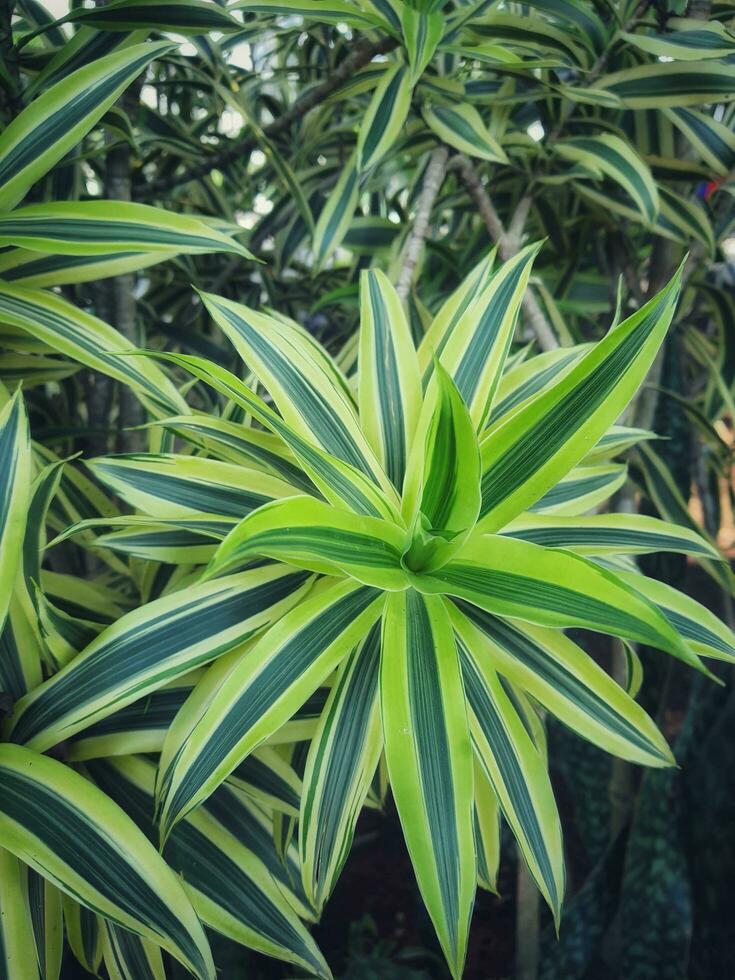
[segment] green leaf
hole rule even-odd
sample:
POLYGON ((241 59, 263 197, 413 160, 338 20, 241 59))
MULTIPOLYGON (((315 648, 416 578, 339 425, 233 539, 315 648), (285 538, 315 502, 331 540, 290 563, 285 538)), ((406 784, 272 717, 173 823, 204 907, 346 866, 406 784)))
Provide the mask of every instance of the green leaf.
POLYGON ((205 934, 179 880, 126 814, 87 780, 60 763, 19 746, 5 744, 0 747, 0 823, 4 846, 85 906, 167 949, 201 980, 214 978, 214 967, 205 934))
POLYGON ((388 596, 384 618, 380 681, 381 701, 386 757, 392 790, 421 893, 454 977, 462 976, 477 874, 474 842, 472 756, 459 661, 450 622, 443 600, 409 591, 388 596))
POLYGON ((296 489, 278 478, 257 470, 205 458, 175 454, 142 453, 101 457, 90 461, 87 465, 96 478, 132 506, 153 517, 170 518, 193 516, 204 514, 239 519, 270 501, 296 494, 296 489))
POLYGON ((452 104, 433 103, 423 106, 423 116, 428 126, 440 139, 461 152, 471 156, 497 163, 508 163, 508 159, 499 143, 489 132, 477 110, 470 103, 452 104))
POLYGON ((211 793, 248 754, 286 721, 340 663, 378 617, 383 599, 376 590, 348 581, 334 583, 327 581, 274 626, 251 648, 244 652, 191 730, 176 747, 175 752, 164 748, 164 754, 172 760, 167 768, 162 767, 157 788, 162 840, 166 838, 172 827, 211 793))
POLYGON ((0 851, 0 975, 11 980, 39 980, 39 970, 36 958, 32 953, 35 941, 32 922, 24 891, 24 867, 15 855, 2 847, 0 851))
MULTIPOLYGON (((330 978, 329 970, 314 943, 291 905, 296 900, 290 891, 288 875, 294 868, 281 865, 272 843, 272 826, 247 804, 242 792, 224 786, 197 812, 178 825, 167 842, 164 853, 167 862, 180 874, 193 906, 204 923, 221 934, 269 956, 275 956, 320 977, 330 978)), ((144 832, 152 839, 156 833, 151 821, 156 770, 152 761, 141 758, 130 757, 110 762, 89 764, 88 768, 95 782, 131 815, 144 832)))
POLYGON ((606 133, 598 136, 577 137, 555 143, 554 148, 559 155, 591 171, 592 176, 605 176, 619 184, 635 204, 647 226, 653 224, 659 209, 659 203, 657 186, 648 166, 635 149, 618 136, 606 133))
POLYGON ((640 554, 668 551, 694 555, 718 560, 722 557, 712 544, 695 531, 669 522, 637 514, 597 514, 589 516, 570 517, 527 514, 515 519, 501 533, 550 548, 559 548, 589 555, 620 554, 640 554))
POLYGON ((102 942, 104 963, 111 980, 167 980, 160 949, 155 945, 108 921, 105 925, 102 942))
POLYGON ((629 318, 613 330, 577 363, 568 374, 525 406, 506 418, 481 445, 483 459, 481 527, 484 531, 497 530, 541 497, 578 463, 621 413, 643 380, 670 324, 679 291, 680 271, 673 278, 665 289, 629 318))
POLYGON ((316 225, 313 240, 313 250, 317 267, 321 267, 327 259, 340 245, 351 224, 358 204, 360 189, 360 175, 355 151, 341 168, 338 179, 320 213, 316 225))
POLYGON ((657 62, 623 70, 602 77, 591 87, 611 92, 619 98, 624 106, 631 109, 660 109, 731 101, 735 96, 735 66, 728 64, 716 64, 708 61, 679 63, 673 62, 665 63, 657 62))
POLYGON ((175 254, 198 254, 212 252, 226 252, 253 259, 252 254, 235 240, 193 216, 168 212, 160 208, 136 203, 99 200, 59 202, 29 205, 0 218, 0 244, 21 246, 30 250, 58 255, 100 256, 108 253, 153 252, 164 253, 164 257, 175 254))
POLYGON ((402 487, 408 457, 421 409, 422 396, 418 364, 409 326, 398 295, 387 277, 378 270, 367 270, 361 274, 360 291, 359 415, 362 428, 379 460, 393 484, 399 491, 402 487))
POLYGON ((17 572, 20 566, 27 516, 27 508, 30 502, 31 460, 30 437, 24 403, 19 389, 0 411, 0 471, 2 478, 0 485, 0 635, 7 616, 17 572))
POLYGON ((653 604, 642 598, 616 575, 579 556, 542 547, 501 535, 485 535, 474 533, 452 561, 431 573, 413 577, 414 587, 430 593, 442 592, 465 599, 497 615, 514 617, 540 625, 565 628, 575 626, 611 634, 658 647, 702 670, 698 658, 692 656, 680 638, 653 604))
POLYGON ((232 530, 219 547, 206 573, 209 578, 257 556, 270 557, 303 568, 329 575, 345 574, 365 584, 388 590, 400 590, 408 587, 408 581, 400 561, 406 544, 406 531, 391 523, 374 518, 362 517, 310 497, 300 496, 281 501, 275 501, 253 513, 232 530))
POLYGON ((483 647, 478 645, 477 636, 464 618, 454 611, 452 618, 455 627, 469 712, 471 733, 476 759, 491 785, 536 883, 558 922, 564 892, 565 878, 561 826, 546 766, 483 647))
POLYGON ((300 332, 287 323, 256 312, 242 305, 211 294, 203 294, 203 300, 214 320, 223 330, 242 357, 270 393, 285 422, 304 438, 364 473, 386 492, 389 498, 395 495, 360 428, 356 413, 345 393, 334 381, 334 374, 325 367, 324 358, 315 356, 313 346, 305 341, 300 332))
POLYGON ((378 85, 360 124, 356 153, 357 169, 361 172, 369 170, 379 162, 391 148, 405 123, 411 104, 412 83, 410 71, 402 62, 396 61, 386 67, 381 81, 378 85))
POLYGON ((310 746, 306 764, 299 827, 299 841, 304 889, 315 909, 320 912, 333 890, 351 846, 356 824, 372 782, 383 746, 379 702, 380 625, 376 624, 364 640, 345 660, 340 667, 310 746))
POLYGON ((163 31, 200 36, 212 31, 230 33, 242 30, 242 23, 232 17, 216 4, 202 0, 156 0, 155 4, 143 0, 114 0, 105 6, 75 10, 65 19, 70 22, 83 24, 105 31, 126 31, 156 28, 163 31))
POLYGON ((137 45, 104 57, 73 72, 40 95, 9 124, 0 136, 0 211, 10 210, 26 195, 29 189, 90 131, 127 86, 155 59, 172 50, 170 42, 137 45))
POLYGON ((122 617, 104 631, 68 665, 18 703, 10 724, 10 739, 42 751, 182 675, 241 644, 296 603, 308 587, 305 574, 289 568, 271 565, 181 591, 150 602, 122 617))
POLYGON ((411 74, 410 79, 411 85, 415 85, 433 57, 444 33, 445 21, 443 14, 439 12, 431 13, 426 13, 405 4, 402 11, 401 24, 404 43, 407 51, 411 74))
POLYGON ((23 330, 60 352, 131 387, 155 415, 168 415, 187 410, 187 406, 172 383, 154 363, 117 356, 121 352, 134 350, 129 341, 113 327, 54 294, 0 282, 0 319, 23 330))
POLYGON ((492 407, 514 333, 522 300, 527 287, 532 265, 541 245, 535 244, 522 249, 518 255, 506 262, 494 273, 485 287, 479 291, 457 320, 441 349, 440 362, 452 378, 469 410, 476 429, 481 432, 492 407))
POLYGON ((409 527, 410 543, 403 560, 404 566, 414 572, 431 570, 444 562, 461 547, 475 524, 480 506, 479 478, 480 474, 479 448, 472 420, 459 391, 442 365, 437 361, 425 400, 407 470, 402 499, 403 516, 409 527))
POLYGON ((470 646, 511 683, 526 692, 574 731, 610 753, 640 764, 659 767, 673 764, 673 757, 665 740, 650 717, 595 661, 561 631, 501 619, 466 603, 458 602, 464 617, 458 627, 470 646))

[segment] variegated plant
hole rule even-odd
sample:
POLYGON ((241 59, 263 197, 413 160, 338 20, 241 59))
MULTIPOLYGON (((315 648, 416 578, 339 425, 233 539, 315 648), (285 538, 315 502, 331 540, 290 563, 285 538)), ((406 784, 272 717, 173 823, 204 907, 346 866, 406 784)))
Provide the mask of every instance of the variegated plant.
MULTIPOLYGON (((226 818, 222 794, 252 752, 293 738, 302 706, 326 687, 329 693, 309 736, 298 815, 300 869, 305 900, 318 914, 334 887, 365 801, 393 794, 422 894, 454 976, 461 975, 476 884, 493 889, 499 860, 499 816, 506 817, 539 888, 558 918, 564 893, 562 834, 547 770, 539 706, 614 755, 653 767, 673 764, 671 752, 649 715, 562 630, 575 626, 656 647, 706 673, 701 656, 732 660, 735 648, 730 632, 697 602, 637 572, 631 555, 667 549, 717 563, 718 551, 700 534, 649 517, 588 513, 618 487, 625 468, 608 460, 646 434, 615 424, 644 379, 670 323, 679 292, 679 277, 597 344, 525 358, 508 354, 536 246, 498 267, 492 254, 474 270, 438 312, 418 349, 414 347, 401 303, 387 278, 376 270, 362 274, 359 373, 354 387, 325 350, 296 323, 205 293, 202 300, 273 402, 218 365, 190 355, 160 354, 245 413, 245 421, 188 412, 160 420, 160 426, 189 441, 198 451, 100 458, 89 465, 99 481, 135 508, 136 515, 105 516, 71 526, 69 534, 109 525, 96 547, 178 566, 183 577, 169 594, 125 615, 55 675, 19 700, 7 729, 10 740, 41 752, 67 738, 88 759, 107 730, 134 752, 142 747, 123 719, 136 703, 211 660, 164 736, 149 745, 162 753, 155 781, 156 823, 166 846, 203 821, 226 818)), ((131 761, 117 767, 133 798, 154 795, 154 767, 131 761)), ((147 357, 121 358, 154 368, 147 357)))

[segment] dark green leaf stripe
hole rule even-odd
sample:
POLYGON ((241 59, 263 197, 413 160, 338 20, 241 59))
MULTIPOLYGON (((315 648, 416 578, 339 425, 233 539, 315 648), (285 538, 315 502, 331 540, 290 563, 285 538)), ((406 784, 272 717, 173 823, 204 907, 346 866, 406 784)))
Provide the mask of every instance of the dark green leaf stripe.
MULTIPOLYGON (((520 631, 507 622, 468 603, 458 600, 457 605, 472 622, 495 643, 535 673, 547 684, 561 693, 594 721, 605 726, 612 732, 636 746, 646 753, 660 754, 656 746, 646 739, 637 727, 617 712, 610 704, 582 682, 529 635, 520 631)), ((662 761, 669 761, 666 756, 661 755, 662 761)))
MULTIPOLYGON (((630 160, 612 144, 602 139, 594 139, 575 138, 566 144, 590 155, 594 158, 599 158, 607 164, 611 171, 615 173, 619 181, 629 192, 640 205, 649 222, 653 220, 658 209, 658 202, 652 195, 650 187, 630 160)), ((640 160, 641 168, 645 165, 640 160)), ((631 154, 636 153, 631 148, 631 154)))
POLYGON ((18 824, 90 882, 96 891, 136 921, 140 920, 141 909, 145 910, 145 922, 165 941, 173 940, 204 978, 209 972, 201 952, 187 930, 143 875, 107 838, 103 829, 94 823, 91 815, 80 811, 70 801, 48 786, 4 765, 0 770, 0 813, 18 824))
POLYGON ((720 64, 688 62, 684 64, 658 62, 654 64, 626 70, 603 77, 596 86, 612 92, 631 108, 659 107, 664 106, 678 107, 701 103, 728 101, 735 96, 735 70, 731 64, 720 64))
POLYGON ((21 242, 26 247, 33 247, 29 243, 36 239, 42 240, 56 239, 62 248, 64 243, 95 244, 99 249, 99 253, 110 251, 140 250, 145 250, 146 245, 172 251, 193 249, 240 252, 234 243, 228 249, 225 242, 203 234, 183 233, 162 225, 147 225, 140 222, 108 218, 102 219, 45 216, 31 217, 18 214, 0 218, 0 243, 16 244, 21 242))
MULTIPOLYGON (((191 692, 191 686, 162 688, 92 724, 70 740, 70 751, 73 758, 85 758, 88 750, 80 753, 80 748, 89 746, 93 740, 109 736, 139 734, 147 736, 157 732, 162 740, 171 723, 191 692)), ((125 752, 145 751, 147 749, 131 747, 127 737, 122 743, 125 752)), ((103 752, 104 756, 113 752, 103 752)))
POLYGON ((245 792, 252 793, 253 789, 257 793, 277 800, 291 811, 298 811, 300 800, 298 790, 273 767, 256 754, 248 756, 233 772, 230 778, 238 781, 237 785, 245 792))
MULTIPOLYGON (((251 624, 252 618, 285 599, 308 580, 307 573, 296 571, 254 584, 250 578, 246 587, 239 576, 221 580, 200 592, 198 597, 185 599, 177 606, 156 614, 155 603, 148 604, 146 618, 129 629, 121 629, 110 639, 103 633, 82 660, 75 661, 36 690, 27 704, 21 702, 11 735, 13 742, 30 743, 47 740, 55 725, 63 725, 53 741, 70 735, 82 728, 87 720, 81 712, 88 704, 89 722, 122 707, 183 673, 211 660, 247 639, 255 630, 251 624), (198 651, 183 664, 177 659, 189 649, 198 651), (62 724, 68 714, 73 716, 73 723, 62 724)), ((169 600, 157 600, 165 605, 169 600)))
MULTIPOLYGON (((586 356, 562 384, 568 382, 579 371, 579 381, 530 424, 522 429, 521 414, 512 417, 518 420, 520 434, 498 459, 494 460, 482 475, 482 499, 481 516, 489 512, 525 483, 563 446, 573 431, 590 418, 605 401, 642 350, 646 342, 660 323, 665 310, 678 293, 678 282, 676 277, 643 313, 633 329, 590 370, 585 371, 586 356)), ((532 402, 525 411, 529 417, 539 414, 532 402)), ((616 331, 608 336, 612 339, 616 337, 616 331)))
POLYGON ((354 158, 347 164, 348 169, 343 179, 336 184, 320 216, 316 230, 314 247, 318 262, 323 262, 335 247, 339 245, 341 228, 345 230, 354 211, 358 196, 360 177, 354 158))
POLYGON ((400 568, 401 551, 389 542, 378 538, 338 528, 316 526, 318 527, 276 528, 254 533, 244 542, 240 556, 259 554, 272 555, 279 552, 285 560, 290 554, 296 562, 298 555, 321 556, 337 564, 344 563, 352 565, 376 568, 400 568))
MULTIPOLYGON (((562 897, 558 891, 552 864, 534 805, 521 769, 513 739, 508 731, 503 718, 463 641, 458 638, 458 647, 468 703, 492 751, 514 811, 518 819, 513 826, 520 826, 535 857, 552 906, 558 908, 562 897)), ((505 707, 505 711, 514 711, 509 702, 505 707)))
POLYGON ((216 768, 237 746, 244 736, 259 720, 317 660, 321 654, 339 638, 346 628, 372 605, 380 594, 378 590, 370 587, 358 587, 330 603, 280 646, 263 670, 256 675, 234 701, 207 741, 206 748, 197 755, 166 802, 167 812, 176 816, 185 812, 190 801, 216 768))
POLYGON ((494 422, 515 408, 522 402, 541 391, 551 382, 557 379, 558 375, 570 364, 579 358, 579 350, 573 350, 560 358, 557 358, 547 367, 539 371, 496 403, 492 410, 489 421, 494 422))

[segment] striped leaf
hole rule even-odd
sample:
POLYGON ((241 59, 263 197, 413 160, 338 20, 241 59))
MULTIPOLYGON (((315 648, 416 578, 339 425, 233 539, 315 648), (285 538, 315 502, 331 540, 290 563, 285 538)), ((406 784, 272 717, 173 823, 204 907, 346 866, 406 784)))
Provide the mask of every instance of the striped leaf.
POLYGON ((0 410, 0 471, 2 478, 0 485, 0 635, 2 633, 9 607, 16 575, 20 565, 26 525, 27 509, 30 502, 31 462, 30 437, 25 409, 20 389, 0 410))
POLYGON ((579 361, 564 378, 508 418, 481 444, 483 460, 481 526, 484 531, 497 530, 541 497, 580 461, 588 450, 617 419, 643 380, 670 324, 679 290, 680 271, 664 290, 610 333, 579 361))
POLYGON ((294 816, 298 816, 302 786, 301 781, 294 770, 277 750, 269 746, 263 746, 245 759, 234 771, 228 779, 227 784, 236 787, 262 807, 294 816))
POLYGON ((423 596, 413 590, 388 596, 384 618, 380 678, 380 694, 386 756, 392 790, 423 900, 431 917, 453 977, 462 976, 477 874, 474 842, 472 756, 460 666, 449 617, 442 598, 423 596))
POLYGON ((423 115, 426 123, 438 138, 460 152, 470 156, 496 163, 508 163, 508 159, 501 146, 488 130, 476 108, 469 103, 451 104, 434 103, 423 105, 423 115))
POLYGON ((106 255, 70 256, 47 254, 20 248, 9 248, 0 255, 0 275, 5 281, 28 287, 40 288, 87 282, 136 271, 167 260, 175 256, 174 252, 128 253, 106 255))
POLYGON ((380 19, 360 10, 359 6, 344 0, 296 0, 238 0, 232 7, 240 9, 247 13, 257 13, 263 17, 282 16, 289 17, 296 16, 319 23, 346 23, 363 29, 377 26, 380 19))
POLYGON ((497 895, 497 881, 500 861, 501 833, 500 809, 498 799, 492 786, 476 756, 474 762, 474 780, 475 800, 474 823, 477 858, 478 886, 497 895))
POLYGON ((486 285, 492 272, 495 259, 495 248, 478 263, 444 302, 429 326, 418 348, 419 367, 422 373, 424 389, 428 383, 435 357, 440 357, 454 330, 465 312, 479 293, 486 285))
POLYGON ((16 742, 27 744, 41 751, 87 727, 180 676, 239 645, 281 615, 303 595, 308 586, 305 574, 286 567, 268 566, 177 592, 149 603, 125 615, 102 633, 61 671, 18 702, 11 723, 10 737, 16 742))
POLYGON ((22 866, 23 889, 31 921, 39 973, 41 980, 58 980, 60 975, 64 943, 62 895, 56 886, 28 866, 22 866))
POLYGON ((214 966, 204 932, 179 881, 154 848, 124 812, 86 779, 54 760, 16 745, 0 745, 0 822, 4 846, 74 898, 111 920, 168 950, 198 978, 214 978, 214 966))
POLYGON ((390 495, 395 495, 360 428, 355 411, 342 389, 334 383, 334 378, 299 332, 283 322, 256 312, 242 305, 211 294, 204 294, 203 299, 210 314, 232 342, 238 352, 270 393, 283 418, 296 432, 322 449, 359 470, 372 479, 390 495))
MULTIPOLYGON (((177 826, 166 845, 164 855, 168 863, 180 873, 193 906, 205 924, 239 943, 270 956, 276 956, 320 977, 330 978, 329 971, 313 941, 289 904, 288 873, 280 864, 265 824, 258 821, 237 791, 223 787, 204 807, 177 826)), ((95 782, 128 812, 145 833, 153 839, 155 831, 150 819, 153 803, 155 767, 148 759, 129 757, 114 762, 92 763, 88 768, 95 782)))
POLYGON ((663 109, 665 115, 687 139, 698 155, 715 173, 725 176, 735 165, 735 133, 725 124, 698 110, 689 108, 663 109))
POLYGON ((169 415, 187 411, 187 406, 174 386, 157 365, 145 360, 119 356, 120 352, 133 350, 129 341, 113 327, 54 294, 0 282, 0 319, 27 332, 61 353, 130 386, 156 416, 169 415))
POLYGON ((590 516, 572 517, 527 514, 516 519, 503 530, 503 534, 550 548, 560 548, 588 555, 621 554, 641 554, 667 551, 706 557, 717 560, 721 557, 716 549, 697 532, 666 521, 637 514, 598 514, 590 516))
POLYGON ((620 185, 636 206, 645 224, 651 225, 657 216, 659 205, 657 185, 648 166, 635 149, 618 136, 607 133, 597 136, 579 137, 555 143, 555 150, 562 157, 591 170, 592 174, 605 176, 620 185))
POLYGON ((172 518, 203 514, 239 519, 271 500, 294 495, 295 489, 283 481, 261 471, 214 460, 175 454, 130 454, 102 457, 90 461, 87 465, 96 478, 132 506, 152 517, 172 518))
POLYGON ((314 908, 320 912, 333 890, 352 843, 356 823, 364 804, 375 773, 383 746, 379 702, 380 624, 375 624, 363 643, 345 659, 341 666, 310 745, 304 776, 304 789, 300 806, 299 839, 304 889, 314 908))
POLYGON ((340 506, 346 506, 357 513, 394 519, 397 511, 369 478, 359 470, 313 445, 285 423, 283 419, 234 375, 213 363, 194 356, 167 354, 156 355, 176 364, 213 387, 246 411, 273 432, 279 435, 299 461, 326 499, 340 506))
POLYGON ((391 523, 374 518, 361 517, 309 497, 295 497, 267 505, 243 520, 222 542, 206 572, 211 577, 257 556, 270 557, 303 568, 329 575, 345 574, 365 584, 389 590, 400 590, 409 586, 400 561, 406 544, 406 531, 391 523))
POLYGON ((69 948, 80 965, 88 972, 96 976, 102 959, 103 924, 101 919, 91 910, 75 901, 66 894, 62 894, 62 904, 64 916, 65 933, 69 948))
POLYGON ((656 62, 602 76, 591 88, 611 92, 619 98, 625 107, 632 109, 653 109, 672 108, 717 102, 726 102, 735 98, 735 66, 704 61, 698 62, 656 62))
POLYGON ((418 364, 409 326, 398 295, 387 277, 377 269, 362 272, 360 283, 359 414, 362 428, 387 475, 398 490, 402 487, 409 452, 421 409, 422 397, 418 364))
POLYGON ((357 169, 361 172, 368 171, 378 163, 390 149, 404 126, 410 108, 412 88, 411 72, 403 62, 395 61, 387 66, 360 124, 356 153, 357 169))
POLYGON ((160 752, 167 733, 177 713, 191 693, 193 686, 200 677, 200 671, 194 671, 181 677, 85 728, 69 740, 67 759, 74 762, 113 756, 160 752))
POLYGON ((210 455, 223 461, 254 466, 280 478, 303 492, 314 492, 314 488, 281 438, 272 433, 215 416, 199 415, 182 415, 160 420, 157 424, 163 426, 193 444, 202 448, 210 455))
POLYGON ((30 205, 0 218, 0 244, 20 246, 29 250, 57 255, 72 255, 98 257, 107 253, 153 252, 164 253, 164 257, 175 254, 196 254, 212 252, 227 252, 253 259, 252 254, 233 239, 195 217, 166 211, 160 208, 128 202, 90 200, 78 202, 58 202, 30 205))
POLYGON ((105 966, 111 980, 165 980, 165 972, 160 948, 148 941, 110 922, 106 922, 103 933, 102 946, 105 966))
POLYGON ((460 629, 457 638, 470 721, 470 727, 476 760, 490 784, 532 875, 558 923, 564 891, 565 879, 561 827, 546 766, 483 648, 477 645, 475 634, 465 629, 461 618, 455 617, 454 622, 460 629))
POLYGON ((0 691, 7 692, 15 701, 42 682, 42 670, 43 650, 39 643, 36 620, 29 621, 24 605, 17 596, 11 596, 4 625, 0 632, 0 691))
POLYGON ((596 463, 602 460, 614 458, 638 443, 656 438, 655 433, 650 431, 631 427, 614 425, 598 441, 594 447, 588 452, 584 458, 585 463, 596 463))
POLYGON ((217 5, 201 0, 162 0, 151 3, 144 0, 115 0, 100 7, 76 9, 66 18, 69 22, 78 23, 104 31, 127 31, 156 28, 160 30, 182 34, 202 35, 212 31, 230 33, 242 30, 242 23, 233 18, 217 5))
POLYGON ((402 11, 401 22, 403 39, 406 50, 411 71, 410 78, 411 85, 415 85, 434 55, 444 32, 445 22, 444 17, 440 12, 428 13, 405 4, 402 11))
POLYGON ((476 429, 482 431, 491 408, 505 364, 534 259, 540 248, 538 243, 525 248, 516 256, 504 264, 495 272, 487 285, 476 296, 457 321, 441 350, 440 361, 451 376, 468 408, 476 429))
POLYGON ((40 95, 9 124, 0 136, 0 211, 10 210, 26 195, 29 189, 93 128, 126 87, 155 59, 173 48, 168 42, 136 45, 99 59, 73 72, 40 95))
POLYGON ((702 20, 680 20, 678 18, 670 22, 670 27, 683 26, 685 29, 650 34, 621 32, 620 38, 635 47, 662 60, 693 61, 712 58, 717 59, 725 58, 735 53, 735 39, 722 24, 716 22, 708 23, 702 20))
POLYGON ((38 980, 41 976, 36 958, 33 954, 35 940, 32 922, 24 891, 24 867, 14 854, 2 847, 0 851, 0 975, 8 980, 38 980))
POLYGON ((174 825, 212 792, 248 754, 290 717, 338 665, 342 659, 365 635, 379 614, 382 600, 377 591, 353 582, 326 583, 286 615, 253 646, 244 653, 227 677, 227 683, 216 692, 166 768, 162 764, 158 787, 161 834, 164 841, 174 825))
POLYGON ((673 764, 673 757, 665 740, 652 720, 636 702, 576 644, 562 632, 501 619, 466 603, 459 602, 455 625, 470 647, 513 684, 528 692, 537 701, 574 731, 608 752, 637 763, 659 767, 673 764))
POLYGON ((350 226, 358 204, 360 188, 360 174, 357 164, 357 155, 355 151, 341 169, 338 179, 320 213, 316 225, 313 240, 313 251, 317 267, 321 267, 341 243, 350 226))
POLYGON ((636 573, 620 572, 619 577, 650 602, 656 605, 664 616, 681 635, 692 650, 698 655, 731 662, 735 659, 735 639, 731 630, 723 623, 707 608, 692 598, 666 584, 636 573))
POLYGON ((494 614, 513 617, 541 625, 565 628, 575 626, 607 633, 658 647, 701 669, 698 659, 692 656, 676 633, 657 609, 614 574, 579 556, 542 547, 501 535, 493 536, 474 533, 453 560, 429 575, 413 576, 415 587, 429 593, 443 592, 467 600, 494 614))
POLYGON ((581 515, 602 503, 615 493, 624 484, 627 473, 625 465, 605 465, 576 467, 571 471, 528 509, 534 513, 556 515, 581 515))
POLYGON ((437 361, 424 404, 407 470, 402 502, 403 516, 410 528, 410 545, 404 556, 404 566, 415 572, 429 570, 439 566, 461 547, 475 523, 480 507, 479 479, 480 471, 479 448, 472 420, 464 401, 451 378, 442 365, 437 361))

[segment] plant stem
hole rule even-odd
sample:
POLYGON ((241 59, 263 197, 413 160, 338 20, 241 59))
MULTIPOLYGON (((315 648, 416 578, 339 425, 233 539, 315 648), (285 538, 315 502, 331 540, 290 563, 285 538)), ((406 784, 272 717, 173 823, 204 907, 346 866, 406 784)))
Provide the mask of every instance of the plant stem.
POLYGON ((431 213, 445 175, 448 156, 448 148, 439 145, 433 152, 423 178, 422 188, 418 201, 415 219, 404 249, 403 258, 396 286, 397 293, 404 302, 410 293, 416 271, 428 232, 431 213))

